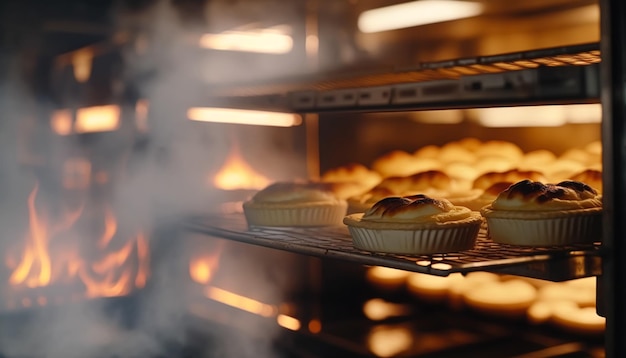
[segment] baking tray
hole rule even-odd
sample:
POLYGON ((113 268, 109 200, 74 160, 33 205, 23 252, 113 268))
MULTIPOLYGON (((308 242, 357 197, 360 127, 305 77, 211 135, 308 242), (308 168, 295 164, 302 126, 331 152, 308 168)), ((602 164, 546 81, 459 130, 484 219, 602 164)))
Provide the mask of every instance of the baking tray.
POLYGON ((563 281, 578 278, 601 275, 601 258, 599 254, 599 243, 586 245, 575 245, 563 247, 526 248, 499 244, 489 240, 485 229, 481 229, 474 249, 452 254, 418 255, 402 255, 366 252, 353 247, 351 237, 346 226, 329 227, 291 228, 248 227, 242 213, 193 217, 184 221, 183 228, 192 232, 201 233, 220 238, 311 256, 349 261, 364 265, 381 266, 441 276, 447 276, 452 273, 466 273, 474 271, 486 271, 510 274, 554 281, 563 281))

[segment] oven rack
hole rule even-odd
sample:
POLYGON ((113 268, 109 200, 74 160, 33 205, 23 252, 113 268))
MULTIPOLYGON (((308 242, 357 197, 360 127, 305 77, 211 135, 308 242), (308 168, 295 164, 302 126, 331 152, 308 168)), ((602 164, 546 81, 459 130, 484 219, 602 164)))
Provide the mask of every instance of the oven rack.
POLYGON ((576 45, 489 56, 483 56, 417 64, 410 68, 389 68, 376 72, 343 70, 263 83, 233 85, 216 89, 209 94, 208 103, 240 108, 251 108, 301 113, 420 110, 429 109, 472 108, 490 106, 508 106, 524 104, 554 104, 598 102, 600 89, 599 80, 599 64, 601 60, 598 43, 576 45))
POLYGON ((413 255, 379 254, 356 249, 352 245, 351 238, 346 226, 305 228, 292 228, 248 227, 242 213, 235 213, 189 218, 183 225, 186 230, 219 238, 267 247, 315 257, 335 259, 353 262, 364 265, 381 266, 440 276, 447 276, 452 273, 467 273, 475 271, 486 271, 516 275, 553 281, 563 281, 578 278, 601 275, 601 259, 599 254, 598 245, 575 245, 564 247, 529 248, 498 244, 488 239, 484 228, 480 230, 475 249, 453 254, 413 255))

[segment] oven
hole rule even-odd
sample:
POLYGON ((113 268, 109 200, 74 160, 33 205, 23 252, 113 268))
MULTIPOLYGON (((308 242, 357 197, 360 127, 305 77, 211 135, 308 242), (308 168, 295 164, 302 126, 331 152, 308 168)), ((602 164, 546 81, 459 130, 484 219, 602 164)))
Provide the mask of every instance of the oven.
MULTIPOLYGON (((0 125, 0 199, 3 264, 0 272, 1 356, 12 357, 462 357, 620 357, 626 350, 620 338, 623 323, 622 210, 623 84, 623 30, 619 25, 626 9, 619 1, 559 0, 504 5, 491 1, 466 1, 468 16, 393 30, 367 27, 371 10, 404 2, 375 0, 231 1, 222 0, 102 1, 95 2, 27 0, 0 4, 4 36, 0 41, 1 97, 6 116, 0 125), (325 173, 353 162, 373 169, 388 153, 454 149, 445 161, 450 174, 477 176, 483 164, 509 170, 505 161, 463 159, 489 141, 511 142, 526 155, 552 155, 550 163, 539 167, 559 173, 593 167, 602 171, 603 229, 594 244, 524 249, 493 243, 482 227, 475 249, 452 254, 418 255, 373 254, 354 248, 345 227, 297 228, 248 228, 241 203, 274 181, 322 180, 325 173), (460 153, 460 143, 475 147, 460 153)), ((404 10, 409 20, 397 13, 391 25, 419 18, 418 13, 453 13, 448 6, 443 10, 404 10)), ((445 167, 438 161, 421 160, 419 170, 445 167)), ((415 172, 406 161, 397 169, 415 172)))

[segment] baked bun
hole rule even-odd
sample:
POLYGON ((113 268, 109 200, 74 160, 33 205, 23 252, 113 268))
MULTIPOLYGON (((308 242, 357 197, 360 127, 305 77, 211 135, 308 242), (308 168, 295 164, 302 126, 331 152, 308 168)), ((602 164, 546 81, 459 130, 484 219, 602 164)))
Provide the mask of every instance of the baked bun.
POLYGON ((452 179, 445 172, 437 170, 430 170, 428 171, 421 172, 408 176, 396 176, 383 179, 376 187, 388 189, 397 194, 403 193, 424 191, 429 189, 444 190, 448 190, 452 185, 452 179))
POLYGON ((457 141, 459 144, 472 152, 476 151, 479 148, 483 145, 482 141, 476 138, 472 137, 466 137, 457 141))
POLYGON ((480 173, 473 164, 460 162, 454 162, 446 165, 443 170, 447 174, 454 180, 454 188, 451 190, 460 191, 468 191, 472 189, 472 183, 480 173))
POLYGON ((479 210, 485 206, 490 204, 497 198, 500 193, 508 188, 514 182, 500 181, 494 183, 482 191, 478 196, 467 202, 465 206, 473 210, 479 210))
POLYGON ((436 170, 430 171, 420 172, 409 176, 399 177, 389 177, 384 179, 375 187, 365 193, 353 196, 347 199, 349 205, 348 214, 364 212, 379 200, 392 196, 405 196, 417 194, 425 194, 437 197, 445 197, 452 184, 452 179, 443 172, 436 170))
POLYGON ((470 249, 474 247, 481 221, 480 214, 467 208, 454 205, 446 199, 435 199, 422 194, 404 197, 391 197, 380 200, 364 213, 354 214, 346 216, 342 222, 347 225, 352 236, 354 246, 359 249, 376 252, 411 254, 427 254, 452 252, 470 249))
POLYGON ((476 149, 475 153, 477 157, 481 158, 486 157, 499 157, 508 159, 513 162, 517 163, 523 157, 524 153, 522 149, 514 143, 506 141, 498 140, 491 140, 482 143, 480 147, 476 149))
POLYGON ((601 197, 595 189, 581 182, 573 181, 566 181, 555 184, 546 184, 529 180, 523 180, 512 185, 500 193, 494 201, 481 209, 482 215, 486 218, 489 231, 489 236, 493 241, 505 244, 528 246, 541 246, 562 245, 578 243, 593 243, 600 235, 601 225, 602 203, 601 197))
POLYGON ((317 226, 340 225, 347 210, 347 202, 336 195, 337 188, 335 184, 311 182, 298 183, 292 182, 277 182, 258 192, 249 200, 243 203, 244 213, 249 226, 317 226))
POLYGON ((445 163, 459 162, 466 163, 473 163, 476 159, 476 155, 464 146, 456 142, 450 142, 441 147, 439 154, 437 158, 440 162, 445 163))
POLYGON ((361 184, 365 191, 369 190, 379 183, 382 179, 379 173, 368 168, 362 164, 354 163, 349 163, 349 164, 327 170, 321 177, 321 182, 351 182, 361 184))
POLYGON ((413 174, 420 170, 420 164, 416 157, 409 153, 401 150, 395 150, 378 157, 372 164, 372 169, 377 172, 383 177, 398 176, 405 176, 413 174))
POLYGON ((396 196, 399 194, 388 188, 382 187, 377 187, 372 189, 365 193, 355 196, 353 196, 347 199, 348 207, 347 214, 362 213, 366 211, 370 208, 377 202, 383 199, 389 197, 396 196))
POLYGON ((558 159, 548 167, 547 167, 545 172, 550 182, 557 182, 565 180, 582 171, 588 168, 587 166, 579 161, 568 159, 558 159))
POLYGON ((420 148, 413 153, 414 156, 419 159, 423 159, 427 158, 432 159, 437 159, 439 155, 440 151, 440 147, 439 147, 435 145, 427 145, 420 148))
POLYGON ((551 151, 543 149, 539 149, 525 153, 518 165, 519 170, 532 170, 542 172, 550 165, 557 160, 556 155, 551 151))
POLYGON ((478 286, 470 289, 465 292, 463 298, 465 304, 475 310, 489 314, 499 315, 513 318, 524 317, 528 309, 533 303, 537 296, 537 289, 529 283, 521 279, 512 279, 505 281, 495 281, 478 286))
POLYGON ((603 177, 602 179, 603 174, 601 170, 593 169, 587 169, 583 171, 576 174, 572 175, 570 179, 574 181, 578 181, 583 182, 587 184, 593 188, 601 194, 603 190, 603 177))
POLYGON ((483 190, 498 182, 505 182, 512 183, 527 179, 534 181, 545 181, 546 179, 544 175, 538 171, 524 170, 512 169, 501 172, 488 172, 481 175, 476 178, 473 183, 473 188, 483 190))

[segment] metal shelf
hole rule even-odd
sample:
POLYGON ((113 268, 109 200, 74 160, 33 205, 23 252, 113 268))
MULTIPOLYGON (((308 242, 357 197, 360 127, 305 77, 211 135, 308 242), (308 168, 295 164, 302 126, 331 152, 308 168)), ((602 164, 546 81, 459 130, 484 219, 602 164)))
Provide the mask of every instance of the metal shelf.
POLYGON ((244 84, 216 89, 211 95, 209 102, 224 106, 252 108, 303 113, 371 111, 395 111, 416 109, 439 109, 534 104, 586 103, 599 101, 599 63, 601 59, 598 43, 587 44, 489 56, 457 59, 448 61, 421 63, 411 68, 389 69, 380 72, 358 73, 343 71, 257 84, 244 84))
POLYGON ((488 239, 485 230, 481 228, 475 249, 453 254, 421 255, 414 256, 372 253, 354 248, 347 228, 342 226, 315 228, 248 228, 243 214, 228 214, 218 216, 198 217, 187 220, 183 227, 188 230, 217 237, 311 256, 344 260, 366 265, 384 266, 388 267, 440 276, 446 276, 452 273, 466 273, 474 271, 486 271, 503 273, 555 281, 563 281, 577 278, 600 275, 601 271, 601 261, 597 245, 576 245, 565 247, 527 248, 497 244, 488 239))

